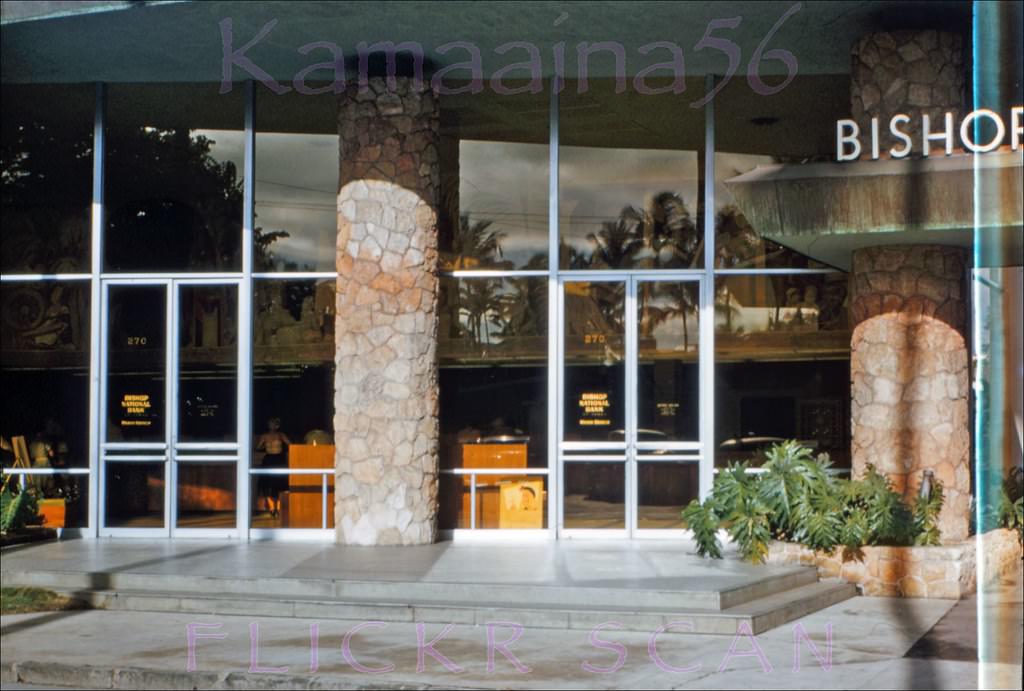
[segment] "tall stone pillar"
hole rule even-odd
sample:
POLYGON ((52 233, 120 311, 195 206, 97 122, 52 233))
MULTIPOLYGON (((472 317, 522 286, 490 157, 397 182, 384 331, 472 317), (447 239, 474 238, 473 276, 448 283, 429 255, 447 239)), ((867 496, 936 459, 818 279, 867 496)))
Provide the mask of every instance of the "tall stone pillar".
POLYGON ((438 420, 438 387, 436 353, 437 307, 437 237, 439 105, 433 92, 413 90, 411 80, 399 76, 395 90, 388 90, 383 78, 372 78, 365 94, 353 87, 339 98, 340 186, 338 197, 335 439, 336 443, 335 520, 338 542, 363 545, 401 545, 433 542, 436 531, 438 420))
POLYGON ((944 486, 945 502, 939 521, 942 540, 947 543, 965 540, 968 535, 970 495, 968 386, 969 378, 966 338, 966 296, 964 282, 966 252, 963 248, 931 245, 869 247, 854 252, 851 282, 851 319, 854 327, 851 345, 852 405, 852 461, 854 476, 860 476, 870 463, 889 477, 908 500, 918 493, 924 470, 931 469, 944 486))
MULTIPOLYGON (((889 132, 889 119, 900 113, 910 115, 910 121, 900 128, 912 137, 916 151, 920 146, 921 114, 927 114, 931 118, 933 132, 944 130, 944 113, 952 112, 956 128, 964 109, 965 85, 965 68, 962 37, 956 34, 932 30, 905 30, 867 34, 857 41, 851 51, 851 113, 863 136, 870 132, 870 122, 873 117, 879 118, 880 148, 884 151, 893 146, 903 146, 889 132)), ((941 149, 941 141, 935 145, 941 149)))

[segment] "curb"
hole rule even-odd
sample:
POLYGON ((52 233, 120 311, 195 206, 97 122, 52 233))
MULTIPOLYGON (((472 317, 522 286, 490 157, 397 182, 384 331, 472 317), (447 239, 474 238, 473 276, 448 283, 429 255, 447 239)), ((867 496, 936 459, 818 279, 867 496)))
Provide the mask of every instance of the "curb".
POLYGON ((405 682, 369 682, 366 675, 325 675, 255 674, 243 672, 181 672, 133 667, 71 665, 55 662, 26 661, 12 663, 4 662, 0 667, 0 682, 94 689, 187 689, 281 689, 377 689, 386 691, 404 689, 466 689, 479 687, 440 686, 405 682))

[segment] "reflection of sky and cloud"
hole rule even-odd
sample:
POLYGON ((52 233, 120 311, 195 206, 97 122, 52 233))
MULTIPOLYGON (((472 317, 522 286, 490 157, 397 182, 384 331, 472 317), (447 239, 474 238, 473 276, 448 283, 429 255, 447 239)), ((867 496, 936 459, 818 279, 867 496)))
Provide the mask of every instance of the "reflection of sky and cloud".
POLYGON ((586 235, 600 231, 603 222, 616 220, 625 207, 649 208, 652 197, 662 192, 672 192, 681 196, 692 217, 696 216, 698 183, 697 154, 691 151, 636 149, 614 149, 566 146, 560 148, 560 232, 567 243, 588 254, 592 248, 586 235))
POLYGON ((486 220, 491 221, 488 231, 496 231, 507 235, 501 242, 502 259, 512 262, 516 268, 523 268, 535 254, 547 255, 549 149, 547 145, 466 140, 462 140, 459 145, 460 186, 459 191, 460 215, 468 215, 471 224, 486 220))
MULTIPOLYGON (((333 270, 336 228, 335 203, 337 182, 338 138, 332 134, 257 133, 256 225, 265 232, 284 230, 290 235, 271 244, 276 269, 333 270)), ((563 146, 560 151, 560 229, 564 240, 586 255, 593 249, 586 236, 600 231, 603 222, 616 220, 625 207, 649 208, 653 196, 666 190, 680 195, 695 221, 698 191, 697 152, 690 151, 563 146)), ((460 214, 469 216, 469 222, 491 221, 488 230, 503 233, 501 258, 523 269, 532 257, 547 254, 549 149, 547 145, 488 141, 462 140, 459 146, 460 189, 459 198, 460 214)), ((716 156, 716 211, 735 202, 724 181, 772 161, 772 157, 718 152, 716 156)), ((245 133, 231 130, 195 130, 215 142, 210 152, 217 161, 233 161, 242 177, 245 133)))
MULTIPOLYGON (((338 175, 338 135, 256 133, 256 178, 255 201, 256 224, 264 233, 283 230, 289 233, 289 237, 277 239, 270 248, 275 260, 274 269, 311 270, 334 270, 334 250, 336 234, 336 217, 335 213, 338 175)), ((212 140, 211 156, 219 162, 231 161, 235 164, 240 182, 244 168, 244 132, 232 130, 194 130, 192 136, 204 136, 212 140)))

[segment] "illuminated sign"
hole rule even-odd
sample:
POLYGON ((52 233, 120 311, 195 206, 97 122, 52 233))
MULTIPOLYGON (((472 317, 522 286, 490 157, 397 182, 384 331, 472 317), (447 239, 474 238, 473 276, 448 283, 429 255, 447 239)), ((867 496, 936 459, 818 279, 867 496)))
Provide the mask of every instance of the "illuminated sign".
POLYGON ((656 405, 659 415, 663 417, 676 417, 680 403, 674 402, 658 402, 656 405))
POLYGON ((578 404, 580 411, 579 425, 584 426, 609 426, 611 423, 607 416, 608 410, 610 406, 609 395, 605 392, 582 392, 579 397, 578 404))
POLYGON ((121 409, 124 416, 120 421, 121 427, 149 427, 153 425, 152 420, 148 418, 152 405, 151 399, 149 394, 124 394, 120 402, 121 409))
MULTIPOLYGON (((958 134, 961 143, 966 150, 973 153, 986 153, 999 149, 1009 129, 1011 150, 1017 152, 1024 137, 1024 106, 1012 107, 1009 128, 998 113, 988 109, 973 110, 965 116, 960 125, 958 134), (991 140, 984 142, 976 142, 972 131, 975 124, 987 120, 995 130, 991 140)), ((927 113, 921 116, 921 149, 924 156, 930 156, 932 142, 941 142, 945 155, 952 155, 957 130, 954 126, 954 114, 948 111, 944 116, 941 130, 937 129, 927 113)), ((860 157, 862 148, 860 127, 853 119, 841 119, 836 122, 836 161, 856 160, 860 157)), ((904 114, 896 114, 888 121, 888 133, 901 142, 899 146, 888 149, 888 155, 896 160, 912 154, 914 142, 904 128, 911 120, 911 116, 904 114)), ((870 132, 868 141, 872 161, 880 157, 880 120, 876 117, 870 119, 870 132)))

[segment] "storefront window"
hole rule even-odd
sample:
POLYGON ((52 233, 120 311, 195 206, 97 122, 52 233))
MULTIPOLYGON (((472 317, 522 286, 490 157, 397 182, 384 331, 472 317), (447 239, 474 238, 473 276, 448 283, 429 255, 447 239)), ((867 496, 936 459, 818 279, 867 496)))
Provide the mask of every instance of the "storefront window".
POLYGON ((242 88, 225 95, 218 94, 216 85, 116 85, 109 88, 107 115, 106 182, 106 225, 104 241, 104 266, 106 271, 239 271, 243 197, 242 178, 244 155, 244 103, 242 88))
POLYGON ((257 272, 284 271, 333 271, 335 267, 335 249, 337 230, 336 202, 339 172, 339 140, 337 126, 337 101, 334 95, 313 96, 300 94, 276 95, 261 89, 256 98, 255 212, 256 216, 254 268, 257 272))
POLYGON ((90 85, 58 86, 5 86, 3 90, 2 139, 0 146, 0 222, 3 241, 0 247, 0 269, 5 273, 55 274, 88 272, 90 252, 90 213, 92 197, 94 90, 90 85))
POLYGON ((486 92, 476 95, 459 95, 442 101, 440 153, 442 178, 442 201, 439 222, 439 239, 442 268, 446 270, 503 269, 546 269, 548 265, 548 193, 549 187, 548 102, 546 93, 496 96, 486 92))
POLYGON ((439 332, 441 468, 455 479, 442 479, 441 528, 546 528, 546 476, 524 473, 524 469, 547 469, 547 287, 545 278, 513 277, 502 279, 442 279, 439 332), (476 521, 470 519, 472 495, 476 494, 476 521))
POLYGON ((298 280, 294 281, 260 280, 255 283, 253 402, 252 515, 251 528, 333 528, 334 436, 334 280, 298 280))
POLYGON ((584 94, 568 88, 560 100, 559 201, 560 269, 687 269, 703 267, 699 152, 703 139, 703 121, 698 112, 673 95, 641 95, 633 93, 615 93, 612 83, 591 79, 584 94))
POLYGON ((68 472, 89 467, 89 297, 88 282, 5 282, 0 289, 0 315, 4 324, 0 334, 1 388, 4 392, 0 406, 0 461, 5 470, 39 470, 45 474, 22 475, 22 486, 34 487, 39 498, 47 500, 62 512, 59 525, 47 524, 53 527, 82 527, 87 522, 87 476, 68 472))
POLYGON ((849 467, 850 333, 847 318, 847 275, 840 273, 819 274, 767 275, 737 275, 717 278, 715 286, 716 466, 742 461, 760 464, 765 449, 782 440, 796 439, 817 452, 828 452, 837 467, 849 467))

